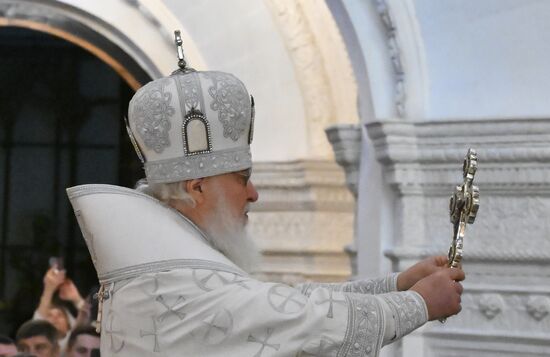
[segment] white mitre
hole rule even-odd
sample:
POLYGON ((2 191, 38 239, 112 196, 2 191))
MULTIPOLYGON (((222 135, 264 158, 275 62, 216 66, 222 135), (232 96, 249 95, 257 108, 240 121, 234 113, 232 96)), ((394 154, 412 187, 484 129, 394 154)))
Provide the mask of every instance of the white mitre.
MULTIPOLYGON (((216 71, 197 71, 187 67, 181 55, 179 64, 180 68, 170 75, 150 82, 138 90, 131 100, 129 105, 127 130, 135 149, 144 165, 146 176, 149 183, 167 183, 211 176, 248 169, 252 166, 250 148, 253 136, 254 112, 254 101, 241 81, 232 74, 216 71)), ((177 50, 183 52, 179 42, 177 50)))

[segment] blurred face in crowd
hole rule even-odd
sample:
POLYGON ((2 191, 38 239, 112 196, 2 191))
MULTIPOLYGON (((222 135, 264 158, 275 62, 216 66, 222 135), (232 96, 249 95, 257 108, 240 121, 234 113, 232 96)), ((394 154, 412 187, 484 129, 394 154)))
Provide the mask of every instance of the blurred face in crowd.
POLYGON ((65 312, 61 308, 53 307, 48 312, 46 319, 49 322, 57 329, 61 338, 65 336, 70 329, 68 318, 65 312))
POLYGON ((79 334, 76 338, 74 343, 71 348, 67 351, 66 357, 91 357, 93 350, 98 350, 100 347, 100 339, 99 337, 86 334, 79 334))
POLYGON ((59 347, 57 343, 55 345, 50 342, 45 336, 38 335, 27 338, 24 338, 18 341, 17 346, 19 351, 31 354, 37 357, 59 357, 59 347))
POLYGON ((1 344, 0 342, 0 357, 10 357, 16 354, 17 352, 16 346, 13 344, 1 344))

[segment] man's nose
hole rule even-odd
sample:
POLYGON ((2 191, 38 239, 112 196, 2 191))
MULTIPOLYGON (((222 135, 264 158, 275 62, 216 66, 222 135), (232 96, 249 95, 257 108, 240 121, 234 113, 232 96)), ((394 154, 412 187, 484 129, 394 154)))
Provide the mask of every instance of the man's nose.
POLYGON ((251 202, 255 202, 258 200, 259 196, 259 195, 254 185, 251 180, 249 180, 247 185, 248 201, 251 202))

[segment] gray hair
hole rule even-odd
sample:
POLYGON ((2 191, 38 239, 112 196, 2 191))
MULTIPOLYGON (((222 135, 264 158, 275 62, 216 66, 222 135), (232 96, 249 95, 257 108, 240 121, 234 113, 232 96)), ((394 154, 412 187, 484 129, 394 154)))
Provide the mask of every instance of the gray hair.
POLYGON ((185 187, 186 181, 181 181, 169 183, 147 183, 146 179, 141 179, 136 184, 135 189, 139 192, 144 193, 157 199, 162 202, 167 204, 171 200, 179 200, 192 207, 194 207, 196 203, 195 201, 187 191, 185 187))

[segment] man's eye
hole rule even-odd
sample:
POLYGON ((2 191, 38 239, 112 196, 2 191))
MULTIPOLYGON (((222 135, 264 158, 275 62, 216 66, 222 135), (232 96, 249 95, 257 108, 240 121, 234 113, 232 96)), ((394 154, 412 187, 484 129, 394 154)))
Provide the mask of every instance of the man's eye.
POLYGON ((247 185, 250 179, 251 174, 250 170, 244 170, 246 171, 237 172, 237 174, 240 178, 245 186, 247 185))

